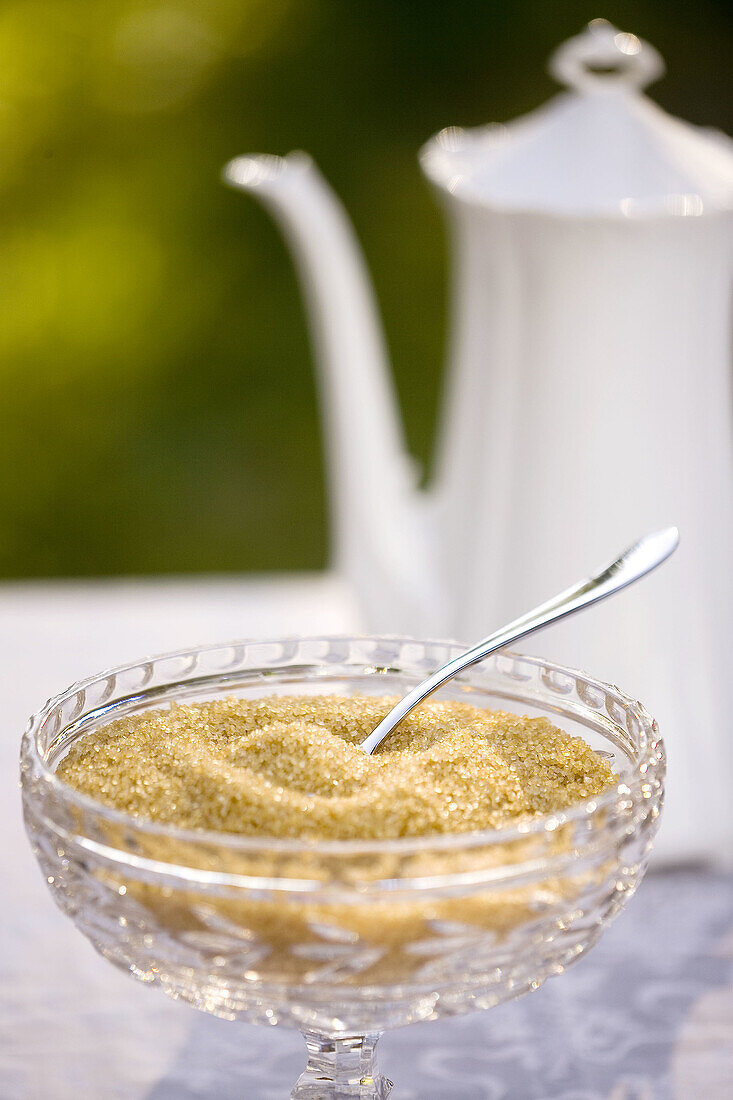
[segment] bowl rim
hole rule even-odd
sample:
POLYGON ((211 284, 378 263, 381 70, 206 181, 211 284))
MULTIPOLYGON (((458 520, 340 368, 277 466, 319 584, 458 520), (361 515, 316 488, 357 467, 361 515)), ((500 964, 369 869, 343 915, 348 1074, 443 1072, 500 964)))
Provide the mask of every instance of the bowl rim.
MULTIPOLYGON (((505 657, 585 681, 605 694, 612 693, 623 705, 632 707, 641 721, 642 743, 629 762, 629 772, 602 794, 518 824, 495 829, 418 836, 357 840, 255 836, 218 830, 185 828, 132 815, 93 799, 64 782, 46 762, 37 742, 40 733, 52 712, 66 700, 102 680, 122 674, 147 663, 170 660, 232 647, 309 642, 322 643, 370 641, 465 649, 464 645, 453 640, 421 638, 402 634, 343 633, 246 638, 200 645, 145 656, 102 670, 74 683, 48 699, 29 719, 21 742, 21 783, 26 798, 26 762, 30 759, 36 774, 65 804, 135 832, 196 846, 246 852, 265 852, 296 856, 307 852, 322 855, 358 856, 368 854, 417 854, 425 851, 458 849, 505 844, 556 830, 565 825, 586 819, 631 797, 647 778, 648 765, 666 762, 666 754, 656 721, 643 704, 611 683, 603 681, 585 671, 544 658, 504 649, 486 658, 505 657)), ((603 724, 622 729, 613 719, 594 712, 603 724)), ((471 673, 480 675, 482 661, 471 673)), ((527 702, 528 706, 542 707, 542 703, 527 702)))

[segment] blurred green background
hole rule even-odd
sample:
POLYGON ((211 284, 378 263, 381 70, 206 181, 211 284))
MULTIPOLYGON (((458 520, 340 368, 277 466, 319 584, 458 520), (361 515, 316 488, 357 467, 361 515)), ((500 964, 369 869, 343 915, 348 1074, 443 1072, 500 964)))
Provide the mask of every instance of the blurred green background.
POLYGON ((352 214, 377 286, 411 447, 428 469, 445 337, 447 258, 443 220, 417 168, 416 150, 444 125, 504 121, 539 104, 555 90, 544 64, 554 46, 599 15, 654 42, 667 61, 668 75, 651 93, 666 109, 699 123, 730 129, 730 6, 716 0, 608 3, 602 8, 573 0, 450 0, 168 0, 134 3, 123 0, 13 0, 0 5, 0 571, 4 577, 317 568, 327 561, 327 521, 312 361, 294 273, 277 232, 257 204, 219 183, 222 164, 239 152, 310 151, 352 214))

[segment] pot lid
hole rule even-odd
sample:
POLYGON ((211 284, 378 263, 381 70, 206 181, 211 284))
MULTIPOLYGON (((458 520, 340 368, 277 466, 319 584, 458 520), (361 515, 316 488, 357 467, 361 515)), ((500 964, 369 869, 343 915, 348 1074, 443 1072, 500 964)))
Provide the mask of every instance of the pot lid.
POLYGON ((605 20, 594 20, 582 34, 563 43, 550 58, 549 72, 568 88, 542 107, 505 126, 493 125, 471 130, 449 128, 436 135, 421 151, 421 164, 427 176, 439 187, 466 200, 505 210, 541 211, 569 216, 695 216, 733 206, 733 142, 721 132, 697 127, 672 117, 641 93, 641 89, 664 73, 664 63, 655 48, 632 34, 620 32, 605 20))

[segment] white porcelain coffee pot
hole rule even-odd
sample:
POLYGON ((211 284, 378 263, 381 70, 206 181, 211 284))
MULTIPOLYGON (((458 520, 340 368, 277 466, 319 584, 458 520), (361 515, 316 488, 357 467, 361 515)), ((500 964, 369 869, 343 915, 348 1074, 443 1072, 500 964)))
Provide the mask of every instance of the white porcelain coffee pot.
POLYGON ((610 605, 537 638, 532 648, 617 682, 655 708, 668 743, 673 778, 661 848, 678 859, 732 848, 733 729, 727 687, 733 643, 733 449, 730 371, 733 148, 727 137, 674 120, 640 92, 664 70, 661 58, 650 45, 599 20, 555 51, 550 70, 567 88, 544 107, 504 127, 442 131, 422 149, 421 166, 446 207, 452 226, 454 261, 452 336, 434 485, 420 491, 414 465, 406 450, 372 290, 353 231, 340 204, 306 155, 238 157, 226 168, 227 181, 258 196, 281 222, 293 251, 308 301, 326 430, 336 566, 354 586, 366 628, 473 641, 603 560, 611 547, 673 522, 682 530, 682 549, 668 568, 610 605))

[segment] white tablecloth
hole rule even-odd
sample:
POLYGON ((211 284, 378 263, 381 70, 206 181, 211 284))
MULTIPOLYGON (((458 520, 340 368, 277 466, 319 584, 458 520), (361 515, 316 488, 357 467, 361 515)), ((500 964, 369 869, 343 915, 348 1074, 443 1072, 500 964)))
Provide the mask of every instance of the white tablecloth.
MULTIPOLYGON (((0 826, 4 840, 0 873, 0 1099, 13 1100, 284 1100, 303 1065, 302 1043, 297 1034, 211 1019, 135 982, 102 960, 53 905, 23 834, 17 778, 18 742, 27 717, 51 694, 95 670, 149 653, 233 638, 353 630, 356 619, 349 595, 333 577, 34 583, 0 586, 0 666, 3 692, 0 737, 0 826)), ((688 868, 649 875, 629 908, 577 968, 528 997, 485 1013, 403 1029, 382 1040, 381 1066, 396 1082, 394 1100, 686 1100, 704 1093, 707 1100, 733 1096, 733 875, 688 868)))

